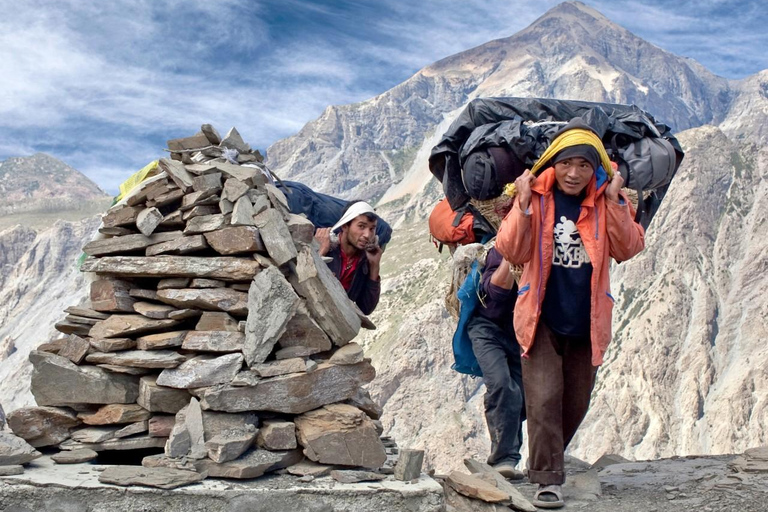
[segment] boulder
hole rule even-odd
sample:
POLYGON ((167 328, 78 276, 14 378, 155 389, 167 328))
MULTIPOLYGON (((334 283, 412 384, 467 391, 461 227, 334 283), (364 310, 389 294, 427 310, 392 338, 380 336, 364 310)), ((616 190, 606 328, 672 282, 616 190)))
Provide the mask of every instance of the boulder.
POLYGON ((202 388, 219 384, 229 383, 235 377, 242 367, 243 359, 242 354, 234 353, 217 357, 209 356, 198 356, 183 363, 176 368, 163 370, 157 380, 157 385, 183 389, 202 388))
POLYGON ((295 423, 299 442, 304 448, 304 453, 310 460, 325 464, 336 464, 348 466, 358 466, 368 468, 379 468, 387 459, 385 449, 370 418, 360 410, 345 404, 332 404, 303 414, 295 418, 295 423))
POLYGON ((56 445, 64 441, 70 437, 70 430, 74 427, 78 426, 81 422, 73 412, 67 409, 52 407, 23 407, 10 412, 7 417, 7 423, 14 434, 28 442, 34 448, 56 445))

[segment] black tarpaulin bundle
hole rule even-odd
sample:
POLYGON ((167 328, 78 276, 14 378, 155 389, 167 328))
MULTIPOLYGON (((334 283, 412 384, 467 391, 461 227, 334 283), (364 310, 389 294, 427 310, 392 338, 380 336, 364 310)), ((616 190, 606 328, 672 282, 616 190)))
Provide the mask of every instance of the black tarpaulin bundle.
POLYGON ((668 126, 655 120, 652 115, 633 105, 627 105, 566 100, 504 97, 500 98, 485 98, 472 100, 452 124, 432 151, 429 160, 430 171, 443 185, 445 195, 452 209, 457 211, 467 206, 470 196, 462 178, 462 167, 470 154, 481 148, 492 147, 506 147, 530 169, 549 144, 555 134, 566 123, 575 117, 581 117, 601 138, 612 160, 616 161, 625 180, 625 186, 637 191, 639 199, 638 220, 646 227, 655 212, 684 156, 682 149, 668 126), (669 152, 671 162, 662 166, 656 158, 657 144, 661 153, 669 152))

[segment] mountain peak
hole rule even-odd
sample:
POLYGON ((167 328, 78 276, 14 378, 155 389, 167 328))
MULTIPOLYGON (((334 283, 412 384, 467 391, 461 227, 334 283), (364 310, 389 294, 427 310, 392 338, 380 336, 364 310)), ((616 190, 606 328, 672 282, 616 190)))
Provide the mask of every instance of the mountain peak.
POLYGON ((101 203, 109 196, 93 182, 80 172, 54 157, 44 153, 36 153, 30 156, 10 158, 0 163, 0 192, 4 200, 0 204, 0 214, 5 215, 26 212, 51 212, 61 210, 77 210, 94 201, 101 203))

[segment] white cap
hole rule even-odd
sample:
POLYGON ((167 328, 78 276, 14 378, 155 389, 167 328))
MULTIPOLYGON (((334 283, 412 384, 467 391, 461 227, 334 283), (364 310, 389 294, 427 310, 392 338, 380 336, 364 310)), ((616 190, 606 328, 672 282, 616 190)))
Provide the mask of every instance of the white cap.
POLYGON ((376 215, 374 208, 368 203, 363 201, 359 201, 351 205, 338 222, 332 227, 331 231, 334 232, 339 229, 344 225, 350 222, 360 215, 366 214, 368 213, 376 215))

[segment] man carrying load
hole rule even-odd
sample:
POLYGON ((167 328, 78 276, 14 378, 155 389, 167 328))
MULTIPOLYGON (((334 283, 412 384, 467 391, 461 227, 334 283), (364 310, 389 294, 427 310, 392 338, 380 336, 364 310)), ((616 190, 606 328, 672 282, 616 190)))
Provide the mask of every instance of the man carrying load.
POLYGON ((610 292, 609 269, 611 258, 620 261, 628 260, 644 248, 644 229, 634 221, 635 212, 621 189, 624 181, 619 173, 614 173, 600 138, 579 118, 574 118, 557 136, 530 172, 526 172, 515 181, 516 197, 512 208, 501 223, 495 247, 510 264, 524 264, 514 314, 514 327, 522 352, 522 369, 528 426, 529 450, 528 478, 539 486, 533 505, 544 508, 563 507, 561 486, 565 481, 564 452, 587 412, 596 374, 611 338, 611 317, 614 300, 610 292), (553 165, 536 176, 536 170, 549 162, 553 165))

